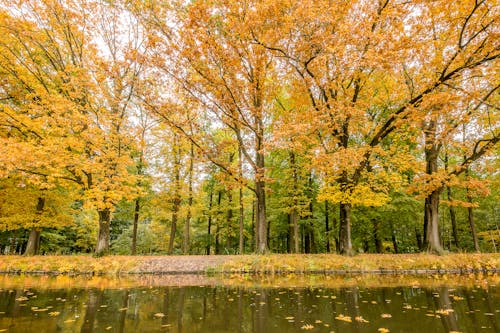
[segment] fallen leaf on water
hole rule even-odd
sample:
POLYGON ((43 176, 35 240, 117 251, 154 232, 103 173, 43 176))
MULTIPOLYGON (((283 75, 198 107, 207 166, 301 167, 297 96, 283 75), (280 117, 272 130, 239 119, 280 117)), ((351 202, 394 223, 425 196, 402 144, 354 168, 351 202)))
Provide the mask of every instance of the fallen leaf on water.
POLYGON ((165 317, 165 314, 161 313, 155 313, 154 316, 158 318, 162 318, 165 317))
POLYGON ((111 326, 109 326, 105 328, 105 330, 109 330, 113 327, 111 326))
POLYGON ((335 319, 342 321, 351 323, 352 321, 351 317, 347 316, 342 315, 344 314, 339 314, 335 319))
POLYGON ((65 320, 64 323, 72 323, 76 321, 75 319, 67 319, 69 320, 65 320))
POLYGON ((392 315, 391 314, 383 313, 382 315, 381 313, 381 318, 392 318, 392 315))
POLYGON ((306 330, 311 330, 315 327, 314 326, 309 324, 306 324, 302 326, 301 329, 306 330))
POLYGON ((365 320, 362 316, 359 316, 355 317, 355 320, 362 323, 367 323, 370 321, 365 320))
POLYGON ((61 313, 57 311, 53 311, 55 312, 49 312, 48 315, 51 316, 57 316, 61 313))
POLYGON ((123 307, 123 308, 118 309, 118 311, 125 311, 129 309, 127 307, 123 307))
POLYGON ((385 328, 379 328, 378 331, 382 333, 386 333, 390 332, 389 329, 385 328))

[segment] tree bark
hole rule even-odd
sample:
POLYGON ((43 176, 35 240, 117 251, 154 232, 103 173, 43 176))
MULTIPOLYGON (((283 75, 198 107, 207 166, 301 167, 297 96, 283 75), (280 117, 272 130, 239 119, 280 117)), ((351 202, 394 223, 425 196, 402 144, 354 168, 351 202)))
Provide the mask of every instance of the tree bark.
MULTIPOLYGON (((240 184, 239 191, 239 254, 243 254, 244 252, 244 215, 243 194, 243 189, 240 184)), ((241 180, 243 178, 242 157, 241 146, 240 145, 238 146, 239 150, 238 162, 239 164, 239 176, 241 180)))
MULTIPOLYGON (((30 232, 26 248, 24 254, 26 256, 38 255, 39 253, 40 244, 41 228, 37 227, 33 227, 30 232)), ((45 205, 45 198, 41 197, 38 197, 37 202, 35 216, 33 223, 37 224, 39 221, 45 205)))
POLYGON ((347 204, 341 203, 339 207, 340 212, 339 217, 339 253, 343 255, 347 255, 349 256, 355 254, 352 247, 351 232, 351 205, 347 204))
POLYGON ((330 238, 329 219, 329 210, 328 201, 325 201, 325 229, 326 247, 326 252, 329 253, 330 253, 330 238))
MULTIPOLYGON (((425 199, 424 230, 424 245, 429 253, 443 254, 444 250, 441 244, 439 232, 439 203, 442 187, 440 186, 436 188, 433 188, 425 199)), ((437 129, 437 122, 434 120, 430 120, 425 126, 424 134, 425 136, 425 149, 426 173, 431 177, 438 172, 438 160, 439 152, 441 148, 441 144, 436 143, 437 129)))
MULTIPOLYGON (((469 188, 467 188, 467 202, 470 204, 467 208, 467 217, 470 228, 473 241, 474 247, 475 252, 480 252, 480 248, 478 240, 477 232, 474 219, 472 203, 473 203, 473 199, 469 188)), ((467 179, 469 176, 469 171, 467 167, 466 174, 467 179)))
MULTIPOLYGON (((456 214, 455 209, 451 204, 449 207, 450 219, 452 228, 452 232, 454 244, 460 250, 460 246, 458 232, 456 214)), ((451 201, 453 197, 452 196, 452 192, 451 187, 447 186, 447 193, 448 201, 451 201)))
POLYGON ((209 255, 210 255, 211 242, 211 234, 212 216, 213 196, 213 189, 211 186, 210 190, 209 199, 209 214, 207 224, 207 237, 206 254, 209 255))
POLYGON ((135 201, 134 218, 133 223, 132 238, 131 253, 132 255, 136 255, 137 249, 137 237, 138 223, 140 211, 140 200, 138 197, 135 201))
POLYGON ((168 247, 168 254, 170 255, 173 253, 175 237, 177 228, 178 218, 181 201, 181 196, 180 192, 181 190, 180 177, 180 172, 181 164, 180 158, 181 150, 180 145, 177 136, 175 142, 178 147, 174 147, 174 192, 173 205, 171 227, 170 235, 168 247))
POLYGON ((95 252, 95 255, 98 256, 106 255, 109 253, 110 237, 110 226, 111 214, 110 209, 106 208, 107 209, 102 209, 98 210, 99 222, 98 240, 95 252))
POLYGON ((293 205, 292 209, 290 213, 290 217, 293 230, 293 253, 300 253, 299 244, 299 228, 298 223, 299 219, 298 208, 298 201, 296 197, 298 193, 298 175, 296 161, 295 157, 295 153, 291 152, 290 155, 290 163, 292 168, 293 186, 293 192, 292 194, 294 198, 293 201, 293 205))
POLYGON ((185 223, 184 227, 184 231, 183 250, 184 254, 189 254, 190 250, 190 224, 192 216, 193 196, 193 181, 194 159, 194 146, 191 142, 190 149, 189 171, 188 182, 188 209, 185 223))
POLYGON ((383 253, 383 245, 382 240, 380 237, 380 222, 376 219, 372 219, 373 231, 373 239, 376 253, 383 253))
MULTIPOLYGON (((452 198, 453 200, 452 190, 450 186, 446 186, 447 192, 447 198, 449 202, 449 208, 450 220, 452 228, 453 241, 456 248, 460 249, 458 233, 457 228, 456 214, 454 206, 451 204, 452 198)), ((448 158, 448 154, 446 151, 444 161, 445 165, 444 166, 447 173, 448 171, 449 160, 448 158)))

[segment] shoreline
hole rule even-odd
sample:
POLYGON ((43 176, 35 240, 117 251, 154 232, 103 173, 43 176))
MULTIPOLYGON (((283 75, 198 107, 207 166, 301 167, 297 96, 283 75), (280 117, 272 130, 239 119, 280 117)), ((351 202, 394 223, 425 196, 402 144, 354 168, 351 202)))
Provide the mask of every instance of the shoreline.
POLYGON ((291 274, 344 276, 350 275, 420 275, 467 274, 481 273, 492 274, 500 272, 500 254, 487 253, 481 254, 465 254, 461 253, 440 256, 427 254, 361 254, 350 258, 334 254, 281 254, 259 255, 214 255, 210 256, 198 255, 162 256, 108 256, 97 258, 87 255, 51 256, 0 256, 0 274, 67 275, 100 275, 111 276, 134 275, 214 275, 218 274, 279 275, 291 274))

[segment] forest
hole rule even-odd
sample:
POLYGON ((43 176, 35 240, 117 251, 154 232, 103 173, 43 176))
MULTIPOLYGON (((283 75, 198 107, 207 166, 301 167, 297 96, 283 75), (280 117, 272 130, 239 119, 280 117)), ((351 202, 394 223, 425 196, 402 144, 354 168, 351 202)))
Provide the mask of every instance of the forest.
POLYGON ((431 1, 421 0, 191 0, 0 0, 0 253, 24 255, 90 253, 96 255, 295 253, 397 253, 496 252, 500 242, 500 6, 496 0, 431 1))

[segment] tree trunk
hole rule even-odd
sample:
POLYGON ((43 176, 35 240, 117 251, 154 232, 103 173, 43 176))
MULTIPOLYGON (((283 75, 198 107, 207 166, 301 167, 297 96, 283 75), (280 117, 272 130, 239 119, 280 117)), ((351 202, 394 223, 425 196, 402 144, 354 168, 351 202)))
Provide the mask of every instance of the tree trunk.
POLYGON ((132 255, 136 255, 137 249, 137 237, 138 223, 140 211, 140 200, 138 197, 135 201, 134 217, 133 224, 132 238, 131 253, 132 255))
POLYGON ((209 255, 210 255, 211 240, 211 232, 212 216, 213 196, 213 188, 210 188, 209 201, 209 213, 207 227, 207 237, 206 254, 209 255))
POLYGON ((256 222, 256 203, 255 199, 252 203, 252 220, 251 218, 252 224, 252 241, 253 251, 256 252, 258 247, 258 230, 256 222))
POLYGON ((329 253, 330 253, 330 238, 329 219, 329 212, 328 201, 325 201, 325 229, 326 247, 326 252, 329 253))
MULTIPOLYGON (((450 217, 452 229, 452 233, 454 242, 454 245, 459 249, 460 249, 460 245, 459 241, 457 223, 455 208, 451 205, 450 204, 449 209, 450 217)), ((452 201, 452 192, 451 187, 447 186, 447 191, 448 201, 452 201)))
POLYGON ((427 251, 431 253, 442 254, 444 253, 444 249, 442 247, 439 234, 439 199, 440 191, 436 190, 431 193, 425 200, 425 205, 426 213, 425 215, 427 219, 426 223, 427 227, 426 233, 427 237, 427 251))
POLYGON ((391 229, 391 238, 393 245, 395 255, 396 254, 400 253, 399 252, 398 244, 397 243, 396 234, 393 223, 391 221, 390 225, 391 229))
POLYGON ((181 201, 181 192, 180 175, 181 163, 180 159, 181 151, 180 145, 177 136, 175 142, 178 147, 174 147, 174 187, 175 185, 174 191, 173 206, 170 236, 169 240, 168 249, 168 254, 170 255, 173 253, 175 237, 177 228, 178 218, 181 201))
MULTIPOLYGON (((268 224, 266 218, 266 194, 265 171, 264 140, 264 123, 260 112, 257 112, 254 118, 256 130, 255 149, 255 192, 257 204, 256 205, 256 222, 258 233, 258 240, 257 252, 261 254, 268 252, 268 224)), ((258 91, 255 101, 255 106, 257 110, 261 110, 262 104, 259 97, 260 91, 258 91)))
POLYGON ((292 241, 292 245, 291 248, 293 253, 298 253, 300 252, 299 243, 299 228, 298 223, 299 217, 296 208, 293 208, 290 214, 290 219, 291 227, 293 232, 291 236, 292 241))
POLYGON ((106 209, 98 210, 99 222, 98 240, 95 252, 95 256, 100 256, 105 255, 109 253, 110 237, 110 228, 111 212, 107 207, 106 209))
MULTIPOLYGON (((467 208, 467 217, 470 228, 473 241, 474 247, 475 252, 480 252, 480 248, 474 219, 473 212, 473 206, 472 208, 473 199, 469 188, 467 188, 467 203, 468 201, 469 205, 467 208)), ((469 178, 469 171, 467 167, 466 173, 466 177, 469 178)))
POLYGON ((261 254, 268 252, 267 237, 267 227, 266 214, 265 191, 265 181, 256 181, 256 215, 257 237, 258 241, 257 252, 261 254))
MULTIPOLYGON (((244 215, 243 194, 243 189, 240 184, 239 191, 239 254, 243 254, 244 252, 244 215)), ((242 157, 241 146, 239 146, 239 161, 238 159, 239 167, 239 178, 242 179, 243 177, 242 161, 242 157)))
POLYGON ((298 223, 299 219, 298 208, 298 201, 296 196, 298 195, 298 175, 295 155, 292 151, 290 154, 290 163, 292 168, 293 186, 293 192, 292 194, 294 198, 293 201, 293 206, 290 214, 291 222, 293 230, 293 253, 299 253, 299 228, 298 223))
POLYGON ((39 253, 39 247, 40 241, 41 229, 37 228, 32 228, 30 232, 26 248, 24 254, 25 256, 29 256, 38 255, 39 253))
MULTIPOLYGON (((30 232, 26 248, 24 254, 27 256, 38 255, 39 253, 41 229, 37 227, 33 227, 30 232)), ((45 204, 45 198, 41 197, 38 197, 37 202, 35 216, 33 223, 37 224, 43 211, 45 204)))
MULTIPOLYGON (((439 232, 439 203, 442 187, 432 188, 425 200, 424 229, 424 245, 429 253, 443 254, 444 250, 441 244, 439 232)), ((424 134, 425 136, 425 147, 426 173, 431 177, 438 172, 438 162, 439 152, 441 148, 440 144, 436 143, 437 131, 437 122, 434 120, 430 120, 425 126, 424 134)))
POLYGON ((215 244, 215 255, 220 254, 220 246, 219 242, 220 226, 221 220, 220 222, 221 212, 221 208, 222 192, 220 189, 218 193, 217 204, 217 214, 216 223, 215 244))
POLYGON ((376 219, 372 219, 373 231, 373 237, 375 248, 376 253, 383 253, 383 245, 382 240, 380 237, 380 224, 378 220, 376 219))
POLYGON ((339 217, 339 253, 343 255, 347 255, 349 256, 355 254, 352 247, 351 234, 351 205, 347 204, 341 203, 339 207, 340 212, 339 217))
POLYGON ((189 169, 188 184, 188 209, 185 223, 184 227, 184 231, 183 250, 184 254, 189 254, 190 250, 190 224, 192 216, 193 196, 193 181, 194 159, 194 147, 191 142, 190 151, 189 169))
MULTIPOLYGON (((447 192, 447 198, 449 202, 449 206, 450 220, 452 228, 453 241, 456 248, 460 249, 458 233, 457 228, 456 214, 454 206, 452 206, 451 202, 453 198, 451 186, 446 186, 447 192)), ((448 154, 447 152, 445 153, 444 164, 445 169, 448 173, 449 158, 448 160, 448 154)))

